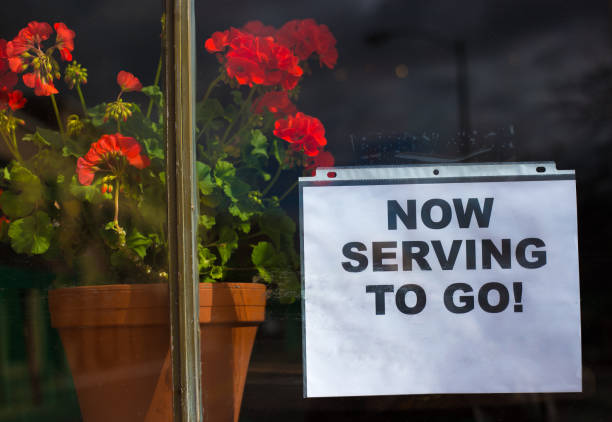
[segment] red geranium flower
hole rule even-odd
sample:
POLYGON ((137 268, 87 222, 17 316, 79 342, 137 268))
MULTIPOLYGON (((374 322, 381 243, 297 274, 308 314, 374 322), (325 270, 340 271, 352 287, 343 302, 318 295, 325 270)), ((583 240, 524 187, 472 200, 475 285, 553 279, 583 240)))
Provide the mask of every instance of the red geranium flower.
POLYGON ((142 85, 138 78, 131 73, 124 71, 120 71, 117 76, 117 83, 121 88, 122 92, 139 91, 142 89, 142 85))
POLYGON ((141 154, 141 145, 133 138, 124 136, 119 133, 112 135, 104 135, 97 141, 92 144, 89 151, 84 156, 79 158, 77 162, 77 174, 80 183, 84 185, 91 185, 96 171, 103 169, 109 171, 114 175, 119 176, 123 173, 126 163, 140 169, 144 169, 150 165, 150 159, 145 155, 141 154))
POLYGON ((56 47, 59 49, 62 59, 66 61, 72 61, 72 55, 71 53, 74 49, 74 42, 75 32, 71 30, 63 23, 55 23, 54 27, 57 34, 56 39, 56 47))
POLYGON ((58 91, 55 87, 53 83, 52 79, 48 79, 37 72, 33 72, 22 75, 23 81, 26 86, 30 88, 34 88, 35 95, 40 96, 47 96, 58 93, 58 91))
POLYGON ((304 71, 299 67, 299 59, 286 47, 276 43, 272 37, 262 37, 234 28, 227 31, 214 33, 205 43, 206 49, 211 53, 224 51, 228 47, 227 54, 218 56, 225 66, 228 77, 236 79, 239 84, 253 86, 253 84, 266 85, 280 85, 285 89, 293 89, 304 71))
POLYGON ((62 23, 55 23, 54 26, 57 32, 56 43, 48 49, 41 44, 53 34, 53 29, 48 23, 32 21, 27 27, 23 28, 15 38, 6 44, 6 52, 10 69, 14 72, 21 73, 31 67, 32 71, 23 75, 23 81, 26 86, 35 89, 35 94, 41 96, 47 96, 58 92, 53 83, 54 78, 59 78, 60 74, 58 64, 51 56, 54 49, 58 49, 63 60, 72 61, 72 51, 74 47, 74 32, 69 29, 62 23))
POLYGON ((228 46, 230 41, 229 36, 230 31, 227 30, 222 32, 216 32, 212 34, 211 38, 207 39, 205 43, 205 47, 208 52, 212 53, 219 52, 223 50, 228 46))
POLYGON ((28 54, 29 50, 36 50, 42 54, 41 43, 49 38, 53 31, 52 27, 47 23, 43 22, 31 21, 26 28, 21 29, 17 36, 11 41, 7 43, 7 52, 9 59, 9 63, 12 71, 18 73, 23 72, 29 65, 29 63, 35 56, 28 54))
POLYGON ((303 148, 306 155, 311 156, 315 156, 319 153, 321 148, 327 144, 324 127, 319 119, 304 114, 299 111, 296 115, 287 117, 286 119, 278 120, 275 123, 274 135, 290 143, 293 150, 298 151, 303 148))
POLYGON ((257 114, 262 114, 266 109, 273 113, 278 118, 297 113, 297 108, 290 100, 286 91, 272 91, 266 93, 258 98, 253 105, 253 111, 257 114))
POLYGON ((0 110, 4 110, 9 107, 14 111, 20 109, 24 107, 27 101, 23 96, 22 92, 18 90, 10 91, 5 87, 0 87, 0 110))
POLYGON ((306 19, 304 20, 293 20, 288 22, 276 32, 275 36, 278 42, 288 47, 302 60, 307 60, 314 53, 318 54, 320 63, 325 65, 330 69, 336 66, 338 55, 335 45, 337 41, 326 25, 319 25, 312 19, 306 19))
POLYGON ((319 154, 313 157, 308 157, 306 164, 305 169, 311 176, 314 176, 318 167, 333 167, 335 163, 335 159, 331 153, 327 151, 321 151, 319 154))

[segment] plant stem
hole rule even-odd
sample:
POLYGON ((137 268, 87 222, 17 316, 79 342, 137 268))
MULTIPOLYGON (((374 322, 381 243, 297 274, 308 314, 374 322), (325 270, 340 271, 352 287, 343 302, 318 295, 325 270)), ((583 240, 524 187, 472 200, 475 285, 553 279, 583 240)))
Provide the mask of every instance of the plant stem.
POLYGON ((83 109, 84 117, 89 117, 88 114, 87 108, 82 91, 80 85, 81 84, 76 84, 76 89, 83 109))
POLYGON ((16 160, 22 164, 23 160, 17 148, 16 143, 17 142, 11 142, 11 141, 4 132, 0 132, 2 135, 3 140, 4 140, 7 147, 16 160))
POLYGON ((209 85, 205 94, 202 100, 200 101, 203 103, 207 100, 212 90, 222 79, 223 78, 222 75, 220 75, 212 81, 209 85))
MULTIPOLYGON (((158 86, 161 73, 162 63, 162 56, 160 55, 155 76, 153 86, 158 86)), ((150 117, 152 111, 153 103, 153 98, 150 98, 150 99, 146 115, 147 118, 151 118, 150 117)))
MULTIPOLYGON (((255 118, 257 116, 253 115, 248 118, 246 122, 246 123, 239 128, 236 132, 237 133, 239 133, 244 129, 250 126, 255 118)), ((229 145, 232 145, 236 143, 236 141, 229 143, 229 145)))
POLYGON ((14 152, 15 157, 19 162, 23 162, 23 159, 19 152, 17 143, 15 131, 13 129, 12 133, 12 137, 14 152))
POLYGON ((276 182, 278 179, 281 173, 281 166, 279 163, 279 165, 274 176, 270 182, 267 186, 262 192, 262 195, 265 196, 270 190, 276 182))
POLYGON ((50 97, 55 114, 60 132, 63 136, 64 132, 64 131, 58 107, 55 98, 54 94, 51 94, 50 97))
POLYGON ((220 144, 223 145, 227 139, 228 136, 231 130, 242 114, 245 110, 248 103, 249 104, 255 92, 256 88, 257 87, 253 86, 250 91, 247 97, 243 103, 237 115, 236 116, 228 126, 226 130, 221 139, 220 144))
POLYGON ((120 129, 120 123, 118 119, 117 122, 117 131, 119 134, 121 130, 120 129))
POLYGON ((279 202, 283 200, 298 184, 298 180, 296 180, 291 186, 291 187, 286 190, 279 198, 279 202))
POLYGON ((119 209, 119 197, 120 185, 119 178, 116 179, 115 194, 114 203, 115 207, 114 220, 113 220, 117 228, 119 227, 118 217, 119 209))

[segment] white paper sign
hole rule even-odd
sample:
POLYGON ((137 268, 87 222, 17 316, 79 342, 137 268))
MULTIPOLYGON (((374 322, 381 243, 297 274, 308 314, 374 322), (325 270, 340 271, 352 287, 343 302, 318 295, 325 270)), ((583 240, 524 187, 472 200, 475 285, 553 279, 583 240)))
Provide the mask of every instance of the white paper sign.
POLYGON ((417 169, 334 169, 335 178, 326 178, 327 170, 318 170, 317 177, 300 179, 301 201, 304 330, 304 389, 306 397, 463 393, 577 392, 582 389, 581 368, 580 312, 575 181, 573 171, 559 172, 549 166, 544 174, 537 173, 534 165, 505 165, 501 167, 474 166, 435 167, 439 175, 433 178, 432 167, 422 166, 417 169))

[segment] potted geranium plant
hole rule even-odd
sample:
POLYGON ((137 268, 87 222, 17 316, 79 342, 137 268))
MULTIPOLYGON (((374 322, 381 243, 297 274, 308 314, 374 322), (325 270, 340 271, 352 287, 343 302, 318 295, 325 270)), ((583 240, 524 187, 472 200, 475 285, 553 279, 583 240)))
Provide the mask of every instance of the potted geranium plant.
MULTIPOLYGON (((53 323, 60 329, 85 420, 167 420, 171 412, 167 315, 167 294, 162 283, 167 279, 165 168, 163 98, 159 85, 161 63, 152 84, 144 87, 136 76, 126 71, 117 72, 117 95, 105 103, 88 108, 83 89, 89 78, 87 70, 73 59, 75 33, 63 23, 50 24, 32 21, 10 41, 0 40, 0 134, 13 159, 0 172, 0 237, 18 253, 43 256, 56 275, 58 288, 49 294, 53 323), (49 97, 50 110, 57 119, 57 128, 26 131, 22 111, 27 101, 17 86, 19 80, 37 96, 49 97), (55 95, 77 95, 82 109, 63 118, 55 95), (155 367, 137 375, 129 369, 144 362, 155 367), (104 375, 123 368, 126 372, 115 379, 104 375), (34 143, 35 149, 23 154, 23 142, 34 143), (65 81, 67 90, 55 86, 60 77, 65 81), (101 406, 100 394, 106 394, 108 402, 101 406), (137 103, 145 98, 146 110, 137 103)), ((310 19, 289 21, 279 29, 255 21, 211 35, 202 46, 220 60, 220 70, 197 105, 198 185, 200 196, 198 247, 202 303, 208 310, 200 313, 200 321, 214 323, 210 328, 203 327, 203 337, 218 335, 202 353, 206 383, 216 383, 206 403, 210 419, 224 412, 237 421, 248 361, 257 325, 263 318, 265 289, 257 284, 214 283, 224 281, 262 281, 276 287, 282 300, 292 300, 299 290, 297 254, 294 245, 295 224, 279 204, 297 184, 298 168, 308 175, 318 166, 333 166, 333 156, 324 150, 327 143, 324 126, 318 119, 297 110, 298 85, 309 68, 306 62, 315 55, 322 67, 334 68, 337 58, 336 41, 328 28, 310 19), (211 291, 218 290, 215 301, 242 307, 230 317, 212 310, 211 291), (215 355, 232 364, 206 363, 207 356, 215 355), (289 176, 293 181, 278 188, 277 182, 289 176), (240 372, 234 380, 227 381, 227 373, 240 372), (233 319, 241 328, 224 327, 233 319), (213 402, 221 402, 221 411, 212 409, 213 402), (241 345, 241 352, 223 347, 241 345)))

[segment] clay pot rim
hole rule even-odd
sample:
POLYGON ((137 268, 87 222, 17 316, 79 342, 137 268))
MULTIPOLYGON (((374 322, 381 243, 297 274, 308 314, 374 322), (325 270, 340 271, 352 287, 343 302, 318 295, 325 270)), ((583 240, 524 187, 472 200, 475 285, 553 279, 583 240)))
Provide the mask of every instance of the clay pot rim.
MULTIPOLYGON (((143 283, 141 284, 114 284, 66 287, 49 290, 49 297, 52 302, 66 302, 70 308, 77 309, 81 308, 80 303, 88 308, 108 309, 137 308, 149 308, 168 307, 168 283, 143 283), (123 304, 113 301, 109 301, 109 297, 115 298, 122 294, 131 298, 130 303, 123 304), (94 300, 94 296, 98 296, 98 300, 94 300)), ((200 283, 199 287, 200 299, 200 308, 229 306, 233 307, 240 306, 263 306, 258 299, 256 303, 249 303, 240 292, 250 295, 264 295, 265 299, 266 285, 258 283, 241 283, 223 282, 221 283, 200 283), (226 299, 231 296, 232 302, 211 303, 206 298, 214 290, 213 294, 224 294, 226 299)))
MULTIPOLYGON (((169 299, 167 282, 157 284, 84 286, 64 288, 49 291, 49 304, 52 326, 57 327, 109 326, 120 325, 149 325, 168 324, 169 299)), ((199 294, 199 323, 259 323, 265 319, 266 286, 261 284, 247 283, 209 283, 200 285, 199 294)))

